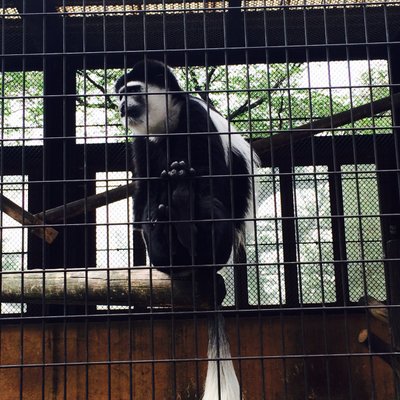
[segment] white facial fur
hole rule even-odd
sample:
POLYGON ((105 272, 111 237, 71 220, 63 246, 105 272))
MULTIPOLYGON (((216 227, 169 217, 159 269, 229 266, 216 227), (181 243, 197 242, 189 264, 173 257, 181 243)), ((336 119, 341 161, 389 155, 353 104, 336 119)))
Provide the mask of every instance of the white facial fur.
MULTIPOLYGON (((144 103, 143 111, 136 119, 128 116, 122 117, 122 122, 126 125, 136 134, 150 135, 153 134, 160 134, 173 131, 176 127, 178 120, 181 105, 174 101, 171 95, 167 94, 165 89, 151 84, 146 85, 142 82, 136 81, 127 82, 126 87, 140 86, 140 93, 128 93, 119 100, 119 110, 124 104, 127 110, 128 108, 143 105, 143 101, 139 97, 144 97, 144 103)), ((125 85, 119 91, 119 93, 125 93, 125 85)), ((156 140, 158 136, 151 136, 149 140, 156 140)))

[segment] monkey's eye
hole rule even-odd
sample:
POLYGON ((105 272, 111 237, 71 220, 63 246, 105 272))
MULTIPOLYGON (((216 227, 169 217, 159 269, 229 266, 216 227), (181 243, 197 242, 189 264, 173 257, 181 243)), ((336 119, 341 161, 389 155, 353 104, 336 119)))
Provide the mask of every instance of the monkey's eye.
POLYGON ((128 86, 125 91, 127 93, 136 93, 134 94, 142 92, 142 86, 140 85, 131 85, 133 86, 128 86))
POLYGON ((142 86, 140 85, 131 85, 127 84, 129 85, 120 89, 119 99, 122 101, 124 97, 125 97, 129 94, 138 94, 142 92, 142 86))

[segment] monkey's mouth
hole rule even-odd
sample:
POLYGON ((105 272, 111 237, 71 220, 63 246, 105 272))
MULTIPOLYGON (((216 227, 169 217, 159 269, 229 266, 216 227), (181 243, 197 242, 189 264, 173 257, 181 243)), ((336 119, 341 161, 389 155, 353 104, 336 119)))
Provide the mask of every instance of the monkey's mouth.
POLYGON ((142 120, 141 116, 142 118, 143 111, 142 107, 138 106, 125 107, 125 104, 122 104, 120 109, 121 117, 122 118, 127 118, 132 121, 138 121, 142 120))
POLYGON ((133 106, 126 108, 124 104, 120 106, 120 112, 121 118, 124 122, 125 120, 128 125, 138 125, 143 123, 143 111, 141 107, 133 106))

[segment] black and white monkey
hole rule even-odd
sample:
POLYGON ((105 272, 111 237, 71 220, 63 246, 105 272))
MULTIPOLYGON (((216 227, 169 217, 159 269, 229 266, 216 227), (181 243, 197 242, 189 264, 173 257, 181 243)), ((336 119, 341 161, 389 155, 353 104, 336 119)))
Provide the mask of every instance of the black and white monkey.
MULTIPOLYGON (((151 264, 160 270, 175 276, 194 274, 197 283, 206 291, 212 293, 216 290, 217 302, 222 302, 226 290, 216 272, 227 264, 237 243, 243 238, 246 217, 252 206, 252 186, 250 177, 254 172, 254 167, 258 162, 249 145, 229 124, 223 117, 203 100, 187 94, 180 87, 175 76, 165 64, 151 59, 135 64, 131 71, 117 80, 115 90, 119 97, 119 107, 122 120, 135 135, 133 142, 134 176, 138 185, 134 197, 134 224, 142 230, 151 264)), ((217 317, 217 324, 209 324, 209 341, 208 358, 227 360, 219 362, 209 361, 203 400, 240 400, 240 388, 233 366, 228 342, 224 330, 222 317, 217 317)))

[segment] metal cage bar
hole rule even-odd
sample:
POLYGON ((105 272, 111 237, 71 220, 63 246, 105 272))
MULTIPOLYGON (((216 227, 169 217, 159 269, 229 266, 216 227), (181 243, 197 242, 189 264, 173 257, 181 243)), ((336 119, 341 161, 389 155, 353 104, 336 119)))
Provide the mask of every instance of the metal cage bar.
MULTIPOLYGON (((207 330, 223 313, 242 399, 387 399, 399 397, 398 318, 400 166, 398 92, 399 6, 397 2, 278 2, 257 0, 194 1, 41 0, 0 0, 0 210, 0 294, 0 390, 5 400, 19 398, 202 399, 207 360, 207 330), (191 96, 203 101, 206 118, 201 132, 194 132, 195 116, 187 113, 187 163, 196 162, 195 144, 200 133, 207 136, 204 152, 208 170, 195 177, 189 192, 189 217, 175 222, 171 209, 166 222, 149 216, 141 225, 167 226, 165 238, 174 279, 166 282, 152 266, 142 285, 134 280, 151 260, 152 239, 145 243, 134 219, 136 192, 131 196, 130 183, 147 185, 147 202, 159 178, 148 163, 146 177, 135 176, 132 144, 140 137, 120 122, 118 96, 114 84, 120 76, 128 87, 129 72, 137 61, 154 59, 169 65, 181 87, 185 111, 191 111, 191 96), (213 303, 206 306, 196 279, 196 253, 191 253, 190 277, 182 288, 174 256, 175 224, 191 223, 191 239, 199 225, 198 210, 190 203, 198 185, 208 181, 211 199, 227 181, 230 210, 223 222, 233 222, 236 191, 234 166, 236 130, 242 134, 261 158, 261 167, 249 170, 250 185, 259 187, 245 221, 253 230, 221 270, 227 292, 222 308, 217 308, 218 278, 213 275, 206 290, 213 303), (223 134, 228 172, 216 177, 213 143, 221 132, 213 132, 214 107, 231 123, 223 134), (59 234, 51 245, 31 232, 52 228, 59 234), (25 211, 16 223, 6 211, 6 202, 25 211), (59 220, 50 220, 53 208, 63 209, 59 220), (92 205, 93 197, 104 195, 100 208, 92 205), (110 192, 119 186, 121 195, 117 202, 110 192), (70 208, 79 199, 78 213, 70 214, 70 208), (76 301, 69 296, 76 286, 76 301), (14 286, 12 296, 5 289, 14 286), (59 275, 58 284, 51 276, 59 275)), ((151 76, 145 73, 142 93, 146 100, 159 95, 169 115, 178 91, 153 89, 151 76)), ((210 227, 212 261, 203 267, 218 270, 217 219, 214 210, 200 222, 210 227)), ((171 144, 182 132, 174 132, 174 119, 167 119, 167 164, 171 164, 171 144)), ((147 156, 163 132, 149 132, 144 150, 147 156)), ((168 201, 172 204, 173 184, 167 183, 168 201)), ((218 347, 217 365, 225 363, 218 347)), ((149 125, 153 116, 149 110, 144 118, 149 125)))

